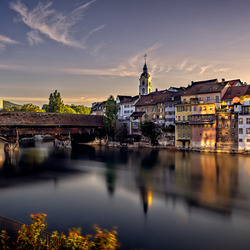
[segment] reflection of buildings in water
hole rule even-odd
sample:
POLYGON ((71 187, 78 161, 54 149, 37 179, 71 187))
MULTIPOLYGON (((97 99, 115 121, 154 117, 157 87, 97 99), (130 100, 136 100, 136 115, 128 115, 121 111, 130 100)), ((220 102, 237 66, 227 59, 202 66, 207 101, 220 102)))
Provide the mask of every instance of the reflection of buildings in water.
POLYGON ((240 193, 243 193, 245 197, 247 197, 248 202, 250 199, 250 192, 245 192, 246 190, 250 190, 250 158, 249 156, 241 155, 237 157, 238 159, 238 182, 240 193))
POLYGON ((6 173, 14 173, 16 174, 20 172, 19 165, 19 151, 4 151, 4 155, 3 170, 6 173))
POLYGON ((110 196, 114 196, 113 195, 115 191, 116 174, 116 166, 114 164, 106 163, 106 174, 105 172, 106 179, 107 189, 110 196))
POLYGON ((230 155, 224 155, 197 153, 189 153, 186 158, 176 157, 175 188, 189 192, 194 197, 196 197, 197 201, 200 205, 213 207, 220 206, 231 209, 233 205, 232 201, 235 196, 239 195, 238 190, 238 167, 237 157, 233 157, 230 155))
POLYGON ((55 156, 62 158, 65 158, 70 159, 71 157, 72 148, 65 148, 55 147, 54 150, 55 156))

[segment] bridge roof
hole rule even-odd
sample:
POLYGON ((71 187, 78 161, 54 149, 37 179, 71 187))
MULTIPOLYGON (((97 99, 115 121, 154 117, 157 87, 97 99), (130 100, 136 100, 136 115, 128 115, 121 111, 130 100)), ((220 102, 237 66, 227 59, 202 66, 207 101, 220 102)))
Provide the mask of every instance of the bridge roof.
POLYGON ((95 115, 72 114, 50 113, 25 112, 18 112, 12 111, 14 112, 0 112, 0 126, 16 126, 33 127, 31 126, 40 127, 53 127, 58 126, 79 127, 103 127, 103 116, 95 115))

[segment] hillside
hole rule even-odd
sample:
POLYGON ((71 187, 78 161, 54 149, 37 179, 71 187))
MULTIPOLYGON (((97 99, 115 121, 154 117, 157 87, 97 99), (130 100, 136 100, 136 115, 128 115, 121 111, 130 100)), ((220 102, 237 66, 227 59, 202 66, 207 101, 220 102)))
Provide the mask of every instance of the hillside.
POLYGON ((3 100, 3 108, 19 107, 23 106, 22 105, 11 103, 13 102, 3 100))

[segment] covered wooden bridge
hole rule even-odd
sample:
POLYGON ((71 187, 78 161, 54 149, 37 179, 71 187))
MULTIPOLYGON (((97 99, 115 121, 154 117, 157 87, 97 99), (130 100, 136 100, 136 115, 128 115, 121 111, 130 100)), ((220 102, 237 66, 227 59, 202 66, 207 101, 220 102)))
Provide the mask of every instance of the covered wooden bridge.
POLYGON ((0 134, 1 138, 5 138, 6 140, 10 140, 10 138, 21 138, 26 136, 35 135, 42 135, 49 134, 54 136, 61 135, 71 135, 73 139, 78 140, 76 139, 89 141, 97 135, 103 132, 104 127, 103 120, 103 116, 93 115, 72 114, 50 113, 22 112, 0 112, 0 134))

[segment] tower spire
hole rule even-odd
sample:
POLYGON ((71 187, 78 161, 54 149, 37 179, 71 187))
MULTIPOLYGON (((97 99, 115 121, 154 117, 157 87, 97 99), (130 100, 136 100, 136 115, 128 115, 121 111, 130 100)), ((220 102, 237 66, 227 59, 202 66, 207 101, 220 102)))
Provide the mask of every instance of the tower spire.
POLYGON ((146 55, 146 52, 144 56, 145 60, 145 65, 146 63, 147 53, 146 55))

